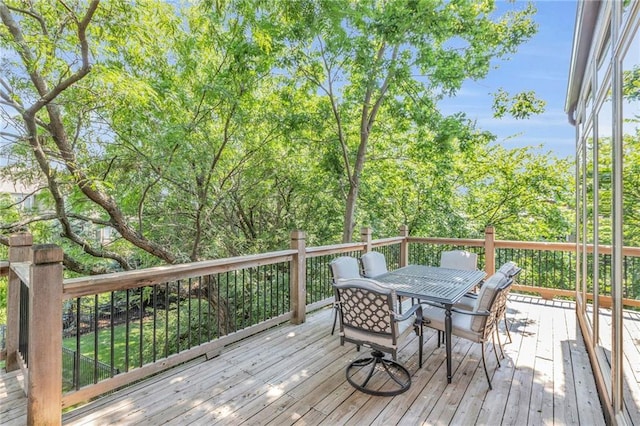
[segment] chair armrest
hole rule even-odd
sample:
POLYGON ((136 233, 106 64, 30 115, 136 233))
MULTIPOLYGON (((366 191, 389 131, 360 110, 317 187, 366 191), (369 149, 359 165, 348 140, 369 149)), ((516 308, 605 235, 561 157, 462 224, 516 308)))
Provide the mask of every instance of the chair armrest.
POLYGON ((445 309, 445 307, 443 304, 435 302, 427 301, 420 301, 420 304, 438 308, 445 309))
POLYGON ((490 312, 485 310, 483 311, 477 311, 473 312, 468 310, 460 309, 453 307, 455 308, 451 308, 451 311, 457 313, 474 316, 489 316, 490 312))
POLYGON ((394 312, 394 321, 399 322, 404 321, 408 319, 415 313, 417 317, 421 320, 422 318, 422 306, 419 305, 421 304, 413 304, 407 311, 401 315, 394 312))

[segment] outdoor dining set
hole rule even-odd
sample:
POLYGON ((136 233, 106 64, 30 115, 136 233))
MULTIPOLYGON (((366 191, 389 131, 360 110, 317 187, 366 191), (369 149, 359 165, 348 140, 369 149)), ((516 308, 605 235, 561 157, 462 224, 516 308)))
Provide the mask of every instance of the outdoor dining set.
POLYGON ((463 250, 442 251, 439 266, 409 265, 388 271, 384 253, 373 251, 363 254, 360 259, 349 256, 336 257, 329 265, 335 294, 335 312, 332 335, 338 323, 340 344, 349 343, 372 349, 370 353, 351 362, 346 369, 347 380, 352 386, 370 395, 391 396, 407 391, 411 384, 411 374, 398 360, 397 352, 405 339, 415 333, 418 338, 418 366, 422 367, 423 360, 424 328, 437 330, 437 345, 445 344, 447 381, 452 382, 452 335, 481 344, 482 361, 489 388, 492 386, 485 358, 485 343, 491 340, 498 365, 500 365, 495 339, 503 359, 504 355, 498 329, 499 322, 504 320, 507 337, 511 340, 506 312, 507 297, 513 281, 522 270, 513 262, 507 262, 489 277, 477 267, 477 254, 463 250))

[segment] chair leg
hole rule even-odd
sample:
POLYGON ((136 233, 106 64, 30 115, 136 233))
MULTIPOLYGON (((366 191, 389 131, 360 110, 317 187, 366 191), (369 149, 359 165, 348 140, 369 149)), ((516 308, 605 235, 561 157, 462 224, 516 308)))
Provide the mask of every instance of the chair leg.
POLYGON ((512 343, 512 339, 510 333, 510 327, 506 314, 506 310, 503 317, 503 318, 505 325, 505 330, 506 330, 509 341, 509 343, 512 343))
POLYGON ((353 360, 346 369, 346 378, 349 383, 357 389, 367 394, 379 396, 395 396, 408 390, 411 384, 411 376, 407 369, 393 360, 385 359, 382 352, 374 350, 369 357, 353 360), (384 372, 390 380, 381 388, 374 384, 373 388, 367 387, 375 372, 384 372))
POLYGON ((495 334, 497 338, 499 349, 500 347, 501 355, 502 359, 506 358, 505 357, 499 333, 498 327, 496 325, 495 330, 495 334))
POLYGON ((485 353, 484 355, 485 350, 484 346, 484 342, 481 342, 482 358, 483 365, 486 377, 488 382, 489 388, 489 390, 492 390, 492 386, 490 378, 488 372, 485 359, 485 353))
POLYGON ((496 347, 495 342, 495 333, 492 333, 492 341, 493 349, 496 359, 498 367, 502 366, 500 364, 499 358, 496 347))
POLYGON ((420 324, 419 339, 419 368, 422 368, 423 352, 423 340, 424 342, 423 335, 423 328, 422 324, 420 324))
POLYGON ((333 324, 332 328, 331 335, 334 335, 336 325, 337 321, 338 313, 338 309, 337 305, 334 305, 334 313, 333 324))

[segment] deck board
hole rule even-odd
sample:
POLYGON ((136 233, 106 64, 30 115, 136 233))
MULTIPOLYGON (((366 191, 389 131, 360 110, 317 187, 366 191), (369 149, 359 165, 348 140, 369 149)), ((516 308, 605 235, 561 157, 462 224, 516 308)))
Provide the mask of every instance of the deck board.
MULTIPOLYGON (((546 301, 533 297, 511 294, 508 307, 509 324, 513 342, 504 344, 505 357, 498 368, 491 343, 486 350, 486 360, 494 389, 489 392, 481 361, 480 345, 453 338, 453 382, 447 385, 444 346, 437 347, 435 332, 427 328, 425 332, 423 367, 419 369, 417 360, 418 338, 409 338, 399 352, 399 360, 412 373, 412 385, 408 391, 392 398, 370 396, 354 390, 345 379, 345 366, 366 352, 356 352, 354 345, 339 346, 339 337, 330 335, 333 309, 325 309, 307 316, 307 322, 298 326, 287 324, 276 327, 225 348, 219 356, 208 360, 201 358, 109 395, 63 415, 64 425, 185 425, 237 424, 260 425, 387 425, 442 424, 460 425, 479 424, 505 425, 564 424, 604 424, 590 365, 576 322, 574 304, 563 301, 546 301)), ((8 409, 4 402, 17 386, 18 375, 1 374, 0 393, 4 392, 0 424, 22 424, 17 420, 27 411, 24 397, 8 409)), ((628 340, 640 335, 640 329, 635 322, 629 332, 628 340)), ((506 339, 504 323, 500 324, 502 342, 506 339)))

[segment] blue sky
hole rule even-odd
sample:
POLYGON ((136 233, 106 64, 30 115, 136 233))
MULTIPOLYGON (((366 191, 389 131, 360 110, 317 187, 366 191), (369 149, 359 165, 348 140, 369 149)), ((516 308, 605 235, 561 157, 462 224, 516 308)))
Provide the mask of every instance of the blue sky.
MULTIPOLYGON (((575 143, 575 128, 569 124, 564 108, 568 78, 577 5, 576 0, 547 0, 534 2, 538 11, 534 19, 538 25, 538 33, 520 48, 509 60, 496 62, 497 69, 492 69, 486 79, 481 81, 466 81, 456 97, 442 101, 439 105, 442 112, 446 115, 464 111, 469 119, 476 120, 479 128, 490 131, 498 136, 497 142, 507 148, 534 146, 538 153, 551 152, 559 158, 574 157, 575 143), (545 113, 533 117, 527 120, 517 120, 510 117, 499 119, 493 118, 492 106, 493 95, 501 87, 511 95, 524 91, 534 90, 538 98, 546 101, 545 113)), ((499 1, 498 8, 514 6, 505 2, 502 6, 499 1)))

